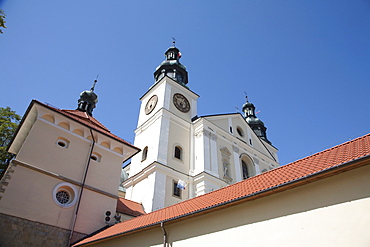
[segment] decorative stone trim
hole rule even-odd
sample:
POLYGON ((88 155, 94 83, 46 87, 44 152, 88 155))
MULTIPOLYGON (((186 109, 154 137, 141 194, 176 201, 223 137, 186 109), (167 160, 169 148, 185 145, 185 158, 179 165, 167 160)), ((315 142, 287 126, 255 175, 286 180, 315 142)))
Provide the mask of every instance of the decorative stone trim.
POLYGON ((213 133, 210 131, 203 129, 199 131, 194 134, 197 138, 198 138, 204 135, 205 136, 209 138, 214 141, 217 141, 217 135, 213 133))
POLYGON ((232 144, 233 152, 234 152, 238 154, 239 154, 239 148, 233 145, 232 144))

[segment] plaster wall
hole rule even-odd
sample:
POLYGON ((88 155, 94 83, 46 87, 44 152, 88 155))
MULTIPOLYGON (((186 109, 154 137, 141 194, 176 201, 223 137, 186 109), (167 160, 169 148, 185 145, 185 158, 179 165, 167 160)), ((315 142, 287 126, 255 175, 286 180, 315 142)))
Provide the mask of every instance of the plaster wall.
POLYGON ((142 150, 147 146, 148 147, 147 158, 144 160, 142 160, 143 155, 142 151, 133 157, 131 163, 130 168, 130 172, 129 177, 131 177, 138 173, 147 166, 149 165, 158 158, 158 154, 161 123, 162 122, 159 115, 152 119, 150 123, 147 123, 136 130, 136 133, 134 145, 142 150))
POLYGON ((114 216, 116 211, 117 199, 115 198, 108 197, 99 193, 86 189, 84 189, 82 195, 81 203, 79 209, 75 227, 75 231, 82 233, 89 234, 98 230, 106 225, 105 220, 105 216, 106 211, 110 211, 111 213, 109 224, 115 222, 114 216))
POLYGON ((126 197, 128 199, 142 204, 145 212, 151 212, 152 210, 154 194, 154 190, 156 174, 154 172, 149 174, 145 174, 146 176, 142 178, 141 177, 139 182, 134 181, 132 185, 127 188, 126 197))
MULTIPOLYGON (((37 222, 66 229, 70 229, 74 218, 77 203, 70 207, 62 207, 56 204, 53 198, 53 188, 64 181, 57 179, 18 165, 12 169, 15 170, 4 192, 0 201, 0 212, 37 222)), ((92 233, 105 225, 104 217, 106 211, 115 212, 117 199, 89 190, 85 188, 83 192, 80 206, 76 223, 75 231, 86 234, 92 233)), ((75 186, 78 192, 77 197, 82 194, 79 186, 75 186)), ((115 221, 112 217, 112 223, 115 221)))
POLYGON ((277 163, 277 149, 273 147, 269 144, 261 140, 257 137, 253 131, 245 121, 240 114, 234 114, 230 116, 218 116, 204 117, 210 122, 216 126, 210 128, 214 129, 217 132, 219 136, 223 136, 231 142, 238 143, 238 146, 250 150, 254 149, 259 153, 266 157, 266 159, 271 159, 271 162, 277 163), (236 129, 240 128, 242 132, 241 136, 236 129), (276 161, 271 157, 271 153, 276 160, 276 161), (231 134, 230 127, 232 127, 232 132, 231 134), (218 130, 215 128, 217 125, 218 130))
MULTIPOLYGON (((166 196, 164 202, 164 206, 166 207, 180 202, 185 200, 189 199, 189 184, 187 184, 186 188, 183 190, 181 190, 181 196, 179 197, 173 195, 174 187, 174 182, 178 182, 178 176, 167 174, 165 179, 166 183, 165 186, 167 187, 165 188, 166 196)), ((185 178, 187 177, 179 177, 186 183, 190 182, 185 178)))
POLYGON ((99 189, 103 191, 107 192, 113 195, 118 195, 118 190, 120 179, 121 170, 123 158, 110 150, 103 147, 99 145, 95 145, 93 150, 101 155, 101 161, 95 161, 90 158, 90 162, 87 179, 86 180, 86 184, 99 189))
POLYGON ((35 123, 17 155, 17 160, 22 161, 26 163, 69 178, 73 180, 80 181, 82 177, 89 156, 90 148, 90 144, 87 140, 64 129, 56 126, 44 120, 38 119, 35 123), (58 145, 57 146, 57 141, 60 137, 67 138, 70 142, 68 148, 64 148, 58 145))
MULTIPOLYGON (((370 191, 368 185, 368 179, 370 175, 370 165, 363 167, 272 195, 202 215, 186 219, 173 223, 164 223, 168 236, 169 247, 194 246, 281 246, 285 247, 294 246, 368 246, 370 242, 368 231, 370 227, 370 217, 368 213, 370 206, 370 191)), ((163 236, 158 224, 155 229, 140 232, 123 236, 112 241, 107 241, 94 246, 116 246, 123 243, 127 246, 162 246, 158 239, 163 236)))
POLYGON ((53 191, 54 187, 63 181, 43 174, 18 165, 13 167, 14 171, 8 185, 5 190, 0 201, 0 212, 10 215, 59 227, 66 229, 70 229, 70 225, 74 210, 74 206, 67 208, 62 208, 55 203, 53 199, 53 191))
POLYGON ((172 121, 169 127, 168 145, 167 156, 168 165, 176 170, 187 174, 189 173, 190 159, 190 125, 186 126, 180 123, 172 121), (182 159, 175 158, 174 155, 175 147, 178 146, 182 149, 182 159))

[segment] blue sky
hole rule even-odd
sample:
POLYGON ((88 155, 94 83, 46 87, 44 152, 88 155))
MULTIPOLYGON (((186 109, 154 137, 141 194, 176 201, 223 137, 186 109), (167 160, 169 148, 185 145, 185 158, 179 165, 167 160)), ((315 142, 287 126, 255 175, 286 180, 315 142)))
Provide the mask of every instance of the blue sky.
POLYGON ((117 135, 133 143, 140 103, 139 99, 154 82, 153 71, 164 59, 164 51, 172 45, 172 37, 176 38, 178 47, 182 53, 181 62, 188 68, 190 89, 201 96, 198 101, 198 115, 232 113, 245 102, 244 91, 260 112, 258 116, 266 124, 268 137, 279 150, 282 165, 370 132, 370 106, 370 0, 316 0, 306 1, 288 0, 198 1, 188 0, 154 1, 82 0, 78 1, 22 0, 0 0, 0 6, 6 13, 7 28, 0 37, 0 84, 1 88, 0 107, 9 106, 22 116, 32 99, 49 103, 61 109, 75 109, 80 92, 91 87, 94 80, 99 73, 99 80, 95 91, 100 98, 93 115, 117 135))

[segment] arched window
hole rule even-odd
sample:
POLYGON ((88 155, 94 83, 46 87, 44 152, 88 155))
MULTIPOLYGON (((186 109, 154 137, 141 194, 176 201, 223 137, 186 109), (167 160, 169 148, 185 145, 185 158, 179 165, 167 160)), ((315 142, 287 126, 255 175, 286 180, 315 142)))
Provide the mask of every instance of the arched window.
POLYGON ((142 160, 140 161, 142 161, 146 160, 148 151, 148 147, 147 146, 143 149, 142 154, 142 160))
POLYGON ((241 175, 242 179, 246 179, 251 177, 255 175, 256 173, 254 164, 252 160, 248 155, 244 154, 241 157, 241 175))
POLYGON ((174 157, 178 159, 182 160, 182 151, 181 147, 177 146, 175 146, 174 153, 174 157))
POLYGON ((246 163, 242 160, 242 175, 243 179, 245 179, 249 178, 248 168, 246 163))

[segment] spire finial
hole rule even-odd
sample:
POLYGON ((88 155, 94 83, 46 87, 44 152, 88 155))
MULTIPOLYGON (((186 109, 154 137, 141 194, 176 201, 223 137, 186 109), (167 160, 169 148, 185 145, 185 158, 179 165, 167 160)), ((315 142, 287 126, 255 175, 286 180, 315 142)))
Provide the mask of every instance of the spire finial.
POLYGON ((173 42, 172 40, 173 46, 174 48, 175 46, 176 40, 173 36, 172 38, 173 42))
POLYGON ((97 80, 99 76, 99 73, 93 83, 93 87, 92 85, 91 90, 93 92, 96 84, 97 82, 97 80))
POLYGON ((248 100, 248 96, 246 92, 244 91, 245 96, 246 100, 246 102, 250 102, 248 100))

